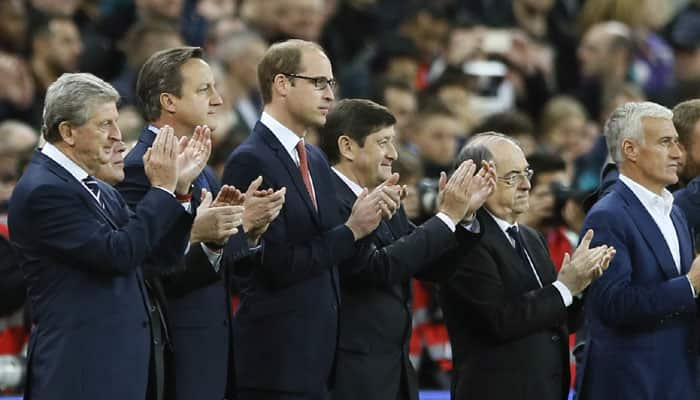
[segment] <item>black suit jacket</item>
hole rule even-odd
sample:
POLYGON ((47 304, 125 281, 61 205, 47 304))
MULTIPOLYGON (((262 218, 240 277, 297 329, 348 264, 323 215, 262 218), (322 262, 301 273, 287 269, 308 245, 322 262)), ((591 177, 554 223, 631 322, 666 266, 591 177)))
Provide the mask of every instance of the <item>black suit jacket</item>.
POLYGON ((505 399, 562 400, 567 398, 569 379, 568 327, 577 328, 581 318, 581 304, 577 299, 569 308, 565 307, 559 292, 552 284, 557 278, 543 237, 527 226, 519 225, 526 247, 543 285, 540 287, 530 267, 524 266, 517 253, 493 218, 483 209, 476 214, 484 231, 482 239, 472 251, 455 250, 452 261, 456 267, 455 273, 441 289, 441 299, 452 347, 454 364, 453 399, 505 399))
MULTIPOLYGON (((248 256, 248 247, 242 232, 230 240, 225 251, 234 254, 223 258, 218 274, 214 269, 199 243, 191 245, 186 255, 167 270, 153 270, 150 266, 156 264, 156 260, 148 259, 146 265, 146 279, 155 294, 167 307, 167 322, 173 349, 174 381, 167 382, 166 387, 175 389, 174 399, 217 399, 233 395, 232 336, 231 322, 232 316, 229 292, 227 286, 227 265, 248 256)), ((150 185, 145 173, 142 156, 155 140, 155 133, 145 128, 141 134, 136 145, 125 158, 125 179, 117 187, 132 208, 140 202, 150 185)), ((196 211, 204 181, 215 198, 220 186, 211 169, 204 169, 200 178, 193 183, 192 214, 196 211)), ((168 240, 163 240, 163 246, 169 246, 168 240)))
MULTIPOLYGON (((457 245, 456 235, 438 218, 434 217, 417 227, 410 223, 402 207, 390 221, 383 221, 374 233, 363 240, 368 247, 340 265, 342 302, 340 316, 340 335, 336 374, 336 384, 332 393, 333 400, 378 400, 404 398, 418 400, 418 388, 416 376, 408 357, 408 345, 411 333, 411 292, 410 279, 414 276, 427 280, 440 281, 447 278, 452 271, 452 265, 438 261, 440 256, 457 245)), ((334 176, 336 195, 339 200, 341 217, 348 218, 357 197, 338 176, 334 176)), ((463 235, 465 246, 471 246, 477 242, 478 236, 458 227, 457 235, 463 235)))
POLYGON ((337 341, 338 311, 340 296, 337 265, 354 254, 356 249, 352 232, 343 223, 335 196, 332 173, 326 159, 317 147, 306 144, 309 167, 319 211, 313 206, 297 166, 280 142, 268 128, 259 121, 250 136, 228 158, 224 172, 223 183, 245 188, 257 177, 262 175, 264 187, 277 189, 287 187, 284 208, 262 236, 261 264, 251 271, 236 270, 241 290, 241 300, 234 327, 236 346, 236 372, 239 388, 291 392, 314 395, 326 390, 333 373, 337 341))

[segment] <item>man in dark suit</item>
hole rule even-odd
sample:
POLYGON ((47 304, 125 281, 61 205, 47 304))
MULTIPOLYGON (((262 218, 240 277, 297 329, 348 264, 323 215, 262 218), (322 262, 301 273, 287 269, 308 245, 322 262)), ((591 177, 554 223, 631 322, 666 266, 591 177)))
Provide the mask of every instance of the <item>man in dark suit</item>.
MULTIPOLYGON (((437 282, 449 277, 451 266, 438 260, 441 255, 457 245, 456 236, 464 236, 465 247, 475 244, 480 236, 460 225, 467 215, 472 218, 495 185, 495 175, 487 178, 488 165, 478 175, 474 175, 475 165, 469 160, 454 173, 448 182, 443 176, 438 214, 417 228, 409 221, 402 206, 365 240, 371 242, 369 249, 340 264, 340 278, 342 299, 335 385, 332 394, 333 400, 350 399, 381 400, 418 399, 418 382, 408 356, 408 345, 411 329, 411 277, 437 282)), ((392 175, 392 162, 397 159, 394 125, 397 121, 388 109, 368 100, 347 99, 339 102, 328 115, 326 124, 320 129, 321 146, 333 166, 336 196, 339 202, 341 216, 346 218, 351 214, 353 204, 364 187, 372 190, 392 175)))
MULTIPOLYGON (((165 382, 167 387, 174 387, 174 399, 220 399, 234 396, 230 292, 228 282, 230 274, 228 266, 242 260, 255 257, 248 248, 256 245, 260 234, 279 211, 284 201, 284 190, 273 193, 254 193, 256 188, 253 184, 245 200, 238 191, 234 196, 225 195, 236 188, 226 188, 220 191, 220 185, 212 170, 208 168, 193 179, 193 187, 176 188, 178 193, 189 194, 197 208, 186 256, 172 272, 146 275, 147 282, 167 300, 168 327, 173 349, 174 381, 165 382), (200 202, 202 190, 219 196, 212 202, 209 194, 200 202), (242 222, 244 231, 236 235, 242 222), (244 214, 244 207, 248 209, 248 214, 244 214)), ((140 202, 148 189, 142 157, 160 130, 169 125, 180 138, 191 136, 190 140, 217 128, 216 111, 223 102, 216 89, 212 71, 203 58, 202 49, 195 47, 179 47, 157 52, 148 59, 139 72, 136 91, 142 112, 149 124, 141 134, 135 147, 125 158, 125 180, 117 186, 131 207, 140 202)))
POLYGON ((33 324, 28 353, 28 377, 25 392, 25 399, 103 399, 146 398, 151 342, 148 313, 149 301, 144 291, 141 266, 145 258, 156 250, 160 241, 168 235, 170 248, 160 247, 159 258, 174 261, 183 253, 193 218, 175 198, 174 191, 179 179, 177 138, 167 132, 158 136, 145 158, 147 174, 152 187, 132 215, 124 217, 126 206, 115 189, 93 178, 100 166, 108 162, 115 142, 122 140, 117 123, 117 92, 103 81, 89 74, 63 74, 47 91, 43 116, 45 146, 35 154, 16 187, 10 203, 9 222, 12 240, 17 247, 26 280, 33 324))
POLYGON ((314 43, 298 40, 291 40, 270 46, 258 67, 259 82, 265 105, 263 114, 250 136, 232 154, 226 163, 223 182, 245 188, 257 175, 262 174, 264 187, 287 188, 286 201, 281 213, 262 236, 261 264, 240 279, 241 301, 235 322, 236 370, 239 399, 326 399, 335 361, 340 297, 337 265, 357 252, 356 242, 374 230, 380 222, 383 202, 385 212, 397 206, 399 189, 394 179, 369 194, 365 191, 359 196, 348 219, 344 221, 340 216, 334 191, 333 174, 320 149, 303 142, 308 129, 322 127, 334 96, 332 90, 334 83, 331 64, 321 47, 314 43))
POLYGON ((496 133, 485 133, 474 137, 460 153, 457 162, 467 159, 494 161, 499 174, 495 190, 477 214, 477 219, 484 232, 480 242, 470 250, 459 247, 451 254, 456 271, 441 289, 441 299, 453 351, 454 366, 453 399, 513 399, 562 400, 567 398, 569 383, 569 357, 567 335, 576 328, 580 319, 581 302, 575 298, 607 265, 613 252, 604 246, 588 249, 593 232, 588 232, 572 256, 566 255, 558 276, 551 260, 543 237, 531 228, 517 223, 518 217, 527 210, 532 172, 520 148, 512 138, 496 133))
POLYGON ((670 110, 653 103, 625 103, 613 112, 606 123, 604 131, 610 155, 619 169, 619 176, 606 195, 593 206, 584 222, 584 228, 596 230, 595 242, 608 243, 616 248, 618 253, 610 270, 591 286, 586 295, 586 319, 588 326, 588 338, 578 375, 582 377, 578 395, 583 399, 615 398, 620 399, 697 398, 700 394, 696 379, 698 343, 697 294, 700 289, 700 261, 693 259, 692 243, 686 219, 680 209, 673 204, 673 197, 666 187, 677 182, 682 153, 670 110))

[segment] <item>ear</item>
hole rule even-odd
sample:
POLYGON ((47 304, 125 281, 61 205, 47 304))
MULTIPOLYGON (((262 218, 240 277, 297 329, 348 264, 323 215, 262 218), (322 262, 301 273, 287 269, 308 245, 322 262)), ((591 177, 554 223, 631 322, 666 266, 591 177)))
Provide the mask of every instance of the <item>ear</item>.
POLYGON ((161 107, 162 110, 167 112, 173 114, 176 112, 176 107, 174 99, 172 94, 168 93, 161 93, 159 98, 161 107))
POLYGON ((62 121, 58 126, 58 130, 62 140, 70 146, 74 146, 76 141, 75 138, 75 130, 71 127, 70 123, 66 121, 62 121))
POLYGON ((337 143, 338 147, 341 158, 349 160, 354 162, 355 156, 355 148, 356 144, 355 141, 348 136, 342 135, 338 138, 337 143))
POLYGON ((273 93, 277 93, 281 97, 286 97, 291 83, 287 78, 287 77, 282 74, 277 74, 273 79, 272 85, 272 89, 273 93))
POLYGON ((636 142, 631 139, 623 139, 621 146, 621 151, 623 158, 629 160, 633 162, 637 162, 639 157, 638 147, 636 142))

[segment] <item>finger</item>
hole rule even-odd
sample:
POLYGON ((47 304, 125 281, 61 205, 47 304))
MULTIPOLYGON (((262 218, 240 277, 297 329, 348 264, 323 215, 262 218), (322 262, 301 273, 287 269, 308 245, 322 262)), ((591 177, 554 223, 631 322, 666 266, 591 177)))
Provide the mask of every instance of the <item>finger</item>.
POLYGON ((403 201, 407 195, 407 185, 403 185, 401 186, 400 197, 400 201, 403 201))
POLYGON ((260 186, 261 185, 263 180, 262 176, 258 176, 257 178, 250 183, 246 191, 246 194, 251 194, 257 191, 260 186))
POLYGON ((439 192, 440 192, 444 191, 447 183, 447 176, 445 172, 441 170, 438 184, 438 188, 439 192))
POLYGON ((594 233, 592 229, 588 229, 585 234, 580 243, 577 249, 588 249, 593 238, 594 234, 594 233))
POLYGON ((212 194, 207 189, 203 188, 202 187, 201 198, 201 202, 199 207, 204 208, 209 208, 212 202, 212 194))
POLYGON ((151 147, 149 147, 144 154, 143 157, 144 164, 149 162, 151 155, 151 147))

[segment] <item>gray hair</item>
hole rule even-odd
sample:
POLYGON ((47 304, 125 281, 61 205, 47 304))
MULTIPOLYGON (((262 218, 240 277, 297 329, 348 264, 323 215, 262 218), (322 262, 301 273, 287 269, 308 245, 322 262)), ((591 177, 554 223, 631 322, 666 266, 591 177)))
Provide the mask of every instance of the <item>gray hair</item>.
POLYGON ((58 126, 65 121, 75 126, 82 126, 91 118, 95 106, 110 102, 118 103, 119 94, 111 85, 99 78, 89 73, 65 73, 49 86, 47 90, 43 112, 42 134, 48 142, 53 143, 60 141, 61 137, 58 126))
POLYGON ((656 118, 672 120, 673 115, 672 111, 665 107, 655 103, 649 102, 628 102, 616 108, 609 117, 605 125, 603 133, 606 139, 609 154, 613 161, 619 165, 624 162, 621 147, 623 140, 630 139, 643 143, 644 137, 642 122, 643 118, 656 118))

